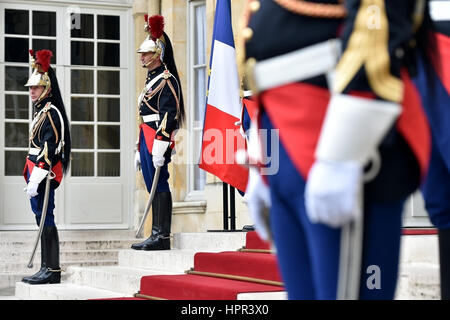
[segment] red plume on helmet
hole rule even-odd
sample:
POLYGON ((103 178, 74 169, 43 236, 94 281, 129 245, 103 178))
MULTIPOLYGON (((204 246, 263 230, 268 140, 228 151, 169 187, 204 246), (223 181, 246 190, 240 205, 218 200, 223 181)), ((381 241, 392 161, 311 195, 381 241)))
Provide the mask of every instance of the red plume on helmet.
POLYGON ((44 49, 45 50, 40 50, 36 52, 36 59, 35 64, 39 64, 40 66, 39 71, 42 72, 47 72, 50 66, 50 61, 53 55, 52 51, 44 49))
POLYGON ((153 15, 148 19, 148 23, 150 31, 150 35, 153 40, 158 39, 163 35, 164 27, 164 17, 160 15, 153 15))

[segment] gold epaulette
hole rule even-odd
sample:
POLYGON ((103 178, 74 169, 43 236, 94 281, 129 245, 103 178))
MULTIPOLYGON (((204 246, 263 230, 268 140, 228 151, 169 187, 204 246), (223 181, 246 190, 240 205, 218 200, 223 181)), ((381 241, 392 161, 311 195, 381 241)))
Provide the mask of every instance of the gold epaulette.
POLYGON ((38 160, 42 158, 43 157, 46 163, 50 166, 51 166, 51 162, 48 157, 48 145, 46 141, 44 144, 44 147, 42 151, 38 156, 36 160, 38 160))
POLYGON ((166 112, 162 121, 156 132, 156 133, 161 132, 161 134, 162 134, 168 138, 170 138, 170 135, 166 132, 167 122, 168 113, 166 112))
POLYGON ((389 22, 383 0, 362 0, 354 22, 354 27, 347 44, 347 46, 336 68, 336 72, 334 88, 335 92, 343 92, 361 68, 364 66, 369 84, 375 93, 380 97, 386 100, 396 102, 400 102, 403 97, 403 84, 401 80, 390 73, 390 57, 388 48, 389 42, 389 22))

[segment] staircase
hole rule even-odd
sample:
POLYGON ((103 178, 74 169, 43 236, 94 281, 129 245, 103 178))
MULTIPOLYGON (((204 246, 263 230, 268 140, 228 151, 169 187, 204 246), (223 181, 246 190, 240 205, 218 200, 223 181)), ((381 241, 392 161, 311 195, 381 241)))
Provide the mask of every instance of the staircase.
MULTIPOLYGON (((72 231, 64 230, 59 232, 60 246, 60 256, 61 266, 63 270, 68 270, 72 266, 112 266, 117 265, 119 250, 129 248, 131 244, 135 242, 134 232, 127 230, 100 230, 72 231)), ((40 245, 38 245, 34 260, 33 268, 29 269, 27 266, 33 247, 37 231, 2 231, 0 234, 0 292, 9 292, 24 276, 28 276, 38 271, 40 267, 40 245)), ((63 281, 66 281, 68 277, 68 272, 64 272, 62 276, 63 281)))
MULTIPOLYGON (((101 231, 60 231, 61 257, 61 265, 66 270, 62 275, 62 283, 50 285, 30 285, 20 282, 23 276, 32 274, 39 268, 40 252, 36 253, 34 269, 26 268, 36 232, 0 232, 0 299, 121 299, 125 298, 136 299, 134 295, 138 293, 149 298, 177 299, 183 297, 161 294, 159 287, 173 285, 173 279, 180 278, 191 292, 200 292, 204 289, 192 285, 192 283, 206 283, 210 278, 209 273, 226 276, 216 280, 216 286, 228 287, 226 294, 235 295, 227 298, 240 300, 275 299, 286 299, 286 293, 272 286, 281 279, 272 271, 269 278, 262 268, 273 269, 273 255, 266 254, 268 247, 250 232, 175 233, 172 242, 172 251, 137 251, 129 249, 132 243, 139 241, 134 238, 134 231, 126 230, 105 230, 101 231), (269 280, 261 285, 270 285, 258 292, 252 287, 249 292, 236 292, 236 285, 228 286, 232 281, 241 282, 234 276, 269 280), (265 261, 258 258, 254 254, 265 254, 265 261), (196 277, 199 281, 185 281, 196 277), (253 267, 256 260, 258 267, 253 267), (230 275, 236 279, 229 279, 230 275)), ((436 235, 404 235, 402 239, 402 250, 396 299, 439 299, 439 280, 436 235)), ((210 297, 190 296, 184 298, 189 299, 210 297)))
MULTIPOLYGON (((61 284, 31 285, 21 282, 15 282, 15 298, 28 300, 37 299, 62 299, 67 300, 132 298, 138 292, 145 295, 142 291, 142 284, 150 284, 147 279, 153 277, 164 277, 168 278, 179 277, 202 277, 202 283, 204 278, 211 279, 212 278, 204 275, 185 274, 186 270, 196 269, 196 255, 206 255, 211 254, 220 256, 220 252, 238 255, 248 254, 247 257, 257 254, 263 254, 267 257, 274 256, 267 253, 241 252, 237 251, 245 246, 247 232, 209 232, 207 233, 182 233, 174 234, 172 241, 172 250, 164 251, 139 251, 128 249, 137 239, 127 239, 126 249, 117 250, 117 260, 109 263, 86 264, 66 263, 67 268, 61 284)), ((282 287, 276 286, 276 293, 271 285, 258 284, 261 289, 254 291, 255 284, 248 284, 250 291, 236 294, 234 299, 285 299, 286 295, 282 287)), ((219 282, 224 283, 243 282, 237 280, 223 279, 219 282)), ((197 297, 186 297, 186 299, 194 299, 197 297)), ((247 274, 249 278, 255 275, 247 274)), ((126 244, 124 239, 122 244, 126 244)), ((103 261, 107 261, 106 257, 103 261)))

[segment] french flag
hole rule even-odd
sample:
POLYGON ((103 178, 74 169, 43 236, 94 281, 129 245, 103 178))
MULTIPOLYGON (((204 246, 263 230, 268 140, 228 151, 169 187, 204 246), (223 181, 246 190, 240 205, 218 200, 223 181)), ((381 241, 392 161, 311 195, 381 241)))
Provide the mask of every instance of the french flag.
POLYGON ((208 90, 204 121, 201 158, 198 167, 216 176, 223 181, 240 190, 245 192, 249 170, 236 163, 235 154, 238 149, 245 149, 246 145, 244 137, 240 134, 239 127, 236 123, 240 121, 241 110, 239 78, 237 68, 231 18, 231 5, 230 0, 217 0, 215 16, 210 63, 210 73, 208 81, 208 90))

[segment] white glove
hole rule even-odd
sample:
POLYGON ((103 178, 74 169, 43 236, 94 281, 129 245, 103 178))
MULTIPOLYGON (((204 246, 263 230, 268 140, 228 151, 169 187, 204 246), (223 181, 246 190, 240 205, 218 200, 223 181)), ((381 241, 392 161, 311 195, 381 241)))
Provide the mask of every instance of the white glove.
POLYGON ((252 167, 249 170, 249 177, 244 200, 246 201, 250 216, 254 223, 259 236, 264 240, 268 241, 270 238, 269 226, 267 225, 269 217, 269 211, 271 204, 270 195, 270 191, 268 187, 264 182, 261 176, 256 168, 252 167))
POLYGON ((134 163, 135 171, 137 172, 141 170, 141 166, 140 153, 141 152, 137 151, 135 153, 134 163))
POLYGON ((164 164, 165 160, 164 156, 154 155, 152 155, 152 158, 153 164, 155 168, 160 167, 162 167, 164 164))
POLYGON ((154 139, 153 143, 152 152, 152 156, 153 164, 155 168, 163 166, 165 161, 164 155, 170 143, 168 141, 164 141, 156 139, 154 139))
POLYGON ((306 185, 305 194, 305 204, 308 217, 312 223, 323 223, 331 227, 338 228, 349 222, 360 215, 362 211, 360 204, 359 197, 362 186, 363 169, 361 165, 356 162, 350 162, 316 161, 311 168, 306 185))
POLYGON ((39 183, 34 182, 30 181, 27 186, 26 190, 27 194, 30 198, 34 197, 38 195, 37 188, 38 190, 39 183))
POLYGON ((40 183, 44 178, 46 178, 49 172, 48 170, 45 170, 39 167, 35 166, 33 169, 31 174, 29 180, 27 187, 27 194, 30 198, 33 197, 37 196, 38 194, 37 190, 40 183))

